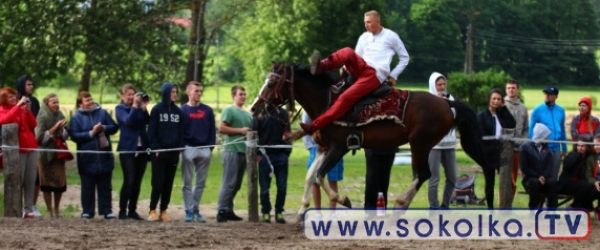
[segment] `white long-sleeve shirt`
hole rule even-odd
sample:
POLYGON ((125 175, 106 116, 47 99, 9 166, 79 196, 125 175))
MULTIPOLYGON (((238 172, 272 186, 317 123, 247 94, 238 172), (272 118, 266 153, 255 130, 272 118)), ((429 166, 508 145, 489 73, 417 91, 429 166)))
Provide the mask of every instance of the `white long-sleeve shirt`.
POLYGON ((363 33, 358 40, 355 51, 358 55, 362 56, 369 66, 373 67, 376 70, 378 79, 382 82, 390 76, 397 80, 398 75, 402 73, 409 61, 409 56, 403 43, 397 34, 393 31, 382 27, 382 31, 378 34, 374 34, 370 32, 363 33), (399 55, 399 62, 390 73, 390 65, 395 54, 399 55))

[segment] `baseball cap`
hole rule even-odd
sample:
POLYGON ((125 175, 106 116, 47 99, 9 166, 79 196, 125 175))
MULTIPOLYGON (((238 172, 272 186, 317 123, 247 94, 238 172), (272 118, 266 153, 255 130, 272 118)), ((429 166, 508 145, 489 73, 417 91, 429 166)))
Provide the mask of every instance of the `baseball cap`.
POLYGON ((557 87, 553 86, 550 86, 546 87, 543 91, 544 93, 552 95, 558 95, 559 93, 559 91, 557 87))

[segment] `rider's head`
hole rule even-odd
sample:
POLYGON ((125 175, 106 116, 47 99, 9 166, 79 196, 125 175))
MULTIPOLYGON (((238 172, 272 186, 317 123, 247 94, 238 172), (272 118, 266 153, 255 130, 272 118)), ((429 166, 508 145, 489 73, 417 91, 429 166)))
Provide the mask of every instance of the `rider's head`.
POLYGON ((366 12, 364 15, 364 24, 367 31, 376 34, 380 32, 381 32, 382 28, 380 22, 380 16, 378 12, 374 10, 373 10, 366 12))

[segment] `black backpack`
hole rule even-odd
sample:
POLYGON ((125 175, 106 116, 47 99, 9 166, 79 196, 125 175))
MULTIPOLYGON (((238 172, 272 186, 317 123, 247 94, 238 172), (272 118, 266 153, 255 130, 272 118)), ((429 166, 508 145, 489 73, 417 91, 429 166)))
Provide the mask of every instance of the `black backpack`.
POLYGON ((485 205, 485 199, 478 199, 475 193, 475 182, 476 176, 474 175, 469 176, 469 175, 464 174, 459 176, 458 176, 452 196, 451 203, 456 205, 461 204, 466 205, 464 206, 471 205, 485 205))

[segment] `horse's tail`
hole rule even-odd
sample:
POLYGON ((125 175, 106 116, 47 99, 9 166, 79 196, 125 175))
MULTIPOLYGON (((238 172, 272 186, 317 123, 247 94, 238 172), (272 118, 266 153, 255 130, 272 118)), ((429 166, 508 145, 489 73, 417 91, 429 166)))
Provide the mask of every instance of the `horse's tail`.
POLYGON ((478 124, 477 117, 474 111, 469 106, 462 102, 458 101, 448 101, 451 107, 455 108, 456 114, 455 124, 460 134, 460 139, 462 148, 467 154, 471 158, 479 165, 482 167, 486 182, 485 193, 489 209, 493 207, 493 203, 495 179, 495 172, 494 168, 490 168, 484 153, 483 137, 482 139, 483 134, 478 124))

